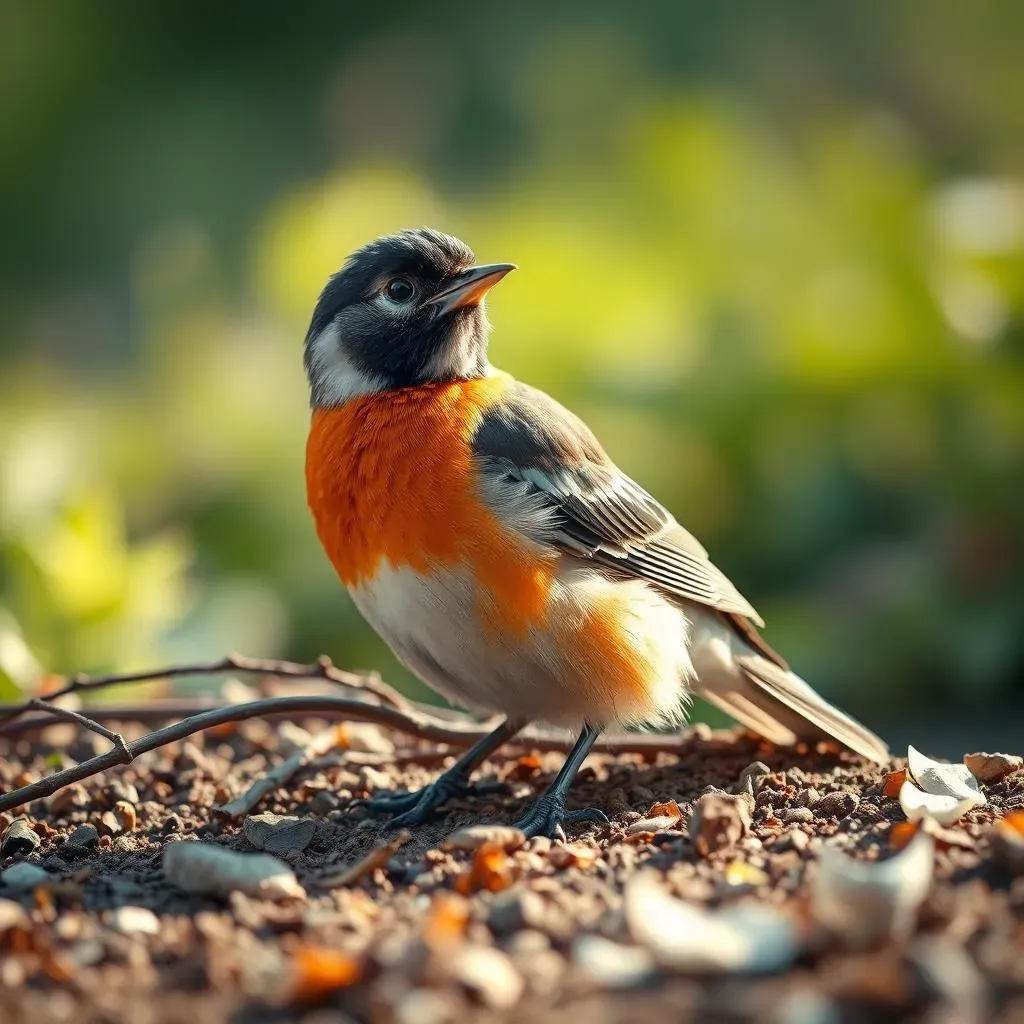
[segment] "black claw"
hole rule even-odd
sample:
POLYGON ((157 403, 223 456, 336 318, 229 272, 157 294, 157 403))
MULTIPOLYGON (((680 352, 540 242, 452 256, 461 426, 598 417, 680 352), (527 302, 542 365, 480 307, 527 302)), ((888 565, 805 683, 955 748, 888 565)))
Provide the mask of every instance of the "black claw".
POLYGON ((545 795, 538 800, 522 819, 515 823, 515 827, 524 832, 527 837, 543 836, 565 840, 563 825, 583 822, 596 823, 608 823, 608 818, 599 808, 587 808, 567 810, 560 801, 545 795))
POLYGON ((469 788, 466 781, 442 777, 416 791, 369 799, 354 801, 352 806, 360 806, 372 812, 382 812, 397 815, 386 823, 386 828, 395 829, 417 825, 424 823, 440 805, 453 797, 464 794, 469 788))

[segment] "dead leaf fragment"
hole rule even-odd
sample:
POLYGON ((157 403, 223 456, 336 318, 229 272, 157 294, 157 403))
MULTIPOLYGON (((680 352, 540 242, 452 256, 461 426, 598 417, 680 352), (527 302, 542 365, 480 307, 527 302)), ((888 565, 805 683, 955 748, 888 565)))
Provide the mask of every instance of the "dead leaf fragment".
POLYGON ((460 829, 447 837, 442 844, 442 849, 449 851, 461 850, 473 851, 488 843, 500 847, 509 853, 525 845, 526 837, 522 831, 511 826, 497 825, 477 825, 460 829))
POLYGON ((380 867, 384 866, 390 859, 412 836, 406 829, 395 835, 392 839, 370 851, 365 857, 339 872, 321 877, 317 882, 318 886, 332 888, 345 886, 353 884, 380 867))
POLYGON ((647 814, 647 818, 667 817, 679 820, 682 816, 682 812, 675 799, 664 802, 658 802, 652 805, 647 814))
POLYGON ((453 946, 461 942, 465 936, 469 920, 469 903, 462 897, 453 893, 441 892, 435 896, 427 913, 422 937, 428 947, 435 949, 453 946))
POLYGON ((964 755, 964 763, 973 775, 981 782, 989 783, 997 781, 1008 775, 1018 771, 1024 766, 1024 760, 1021 756, 996 753, 979 752, 964 755))
POLYGON ((703 857, 707 857, 716 850, 729 848, 736 845, 748 832, 751 822, 751 809, 748 800, 743 797, 722 793, 707 793, 698 800, 689 821, 689 835, 697 850, 703 857))
POLYGON ((907 772, 905 768, 887 775, 882 787, 882 796, 892 799, 898 799, 902 786, 907 780, 907 772))
POLYGON ((465 896, 481 890, 500 892, 509 887, 513 880, 512 862, 505 850, 497 844, 485 843, 475 851, 469 866, 455 881, 455 890, 465 896))
POLYGON ((1003 865, 1014 875, 1024 875, 1024 811, 1014 811, 998 822, 994 831, 993 844, 995 854, 1003 865))
POLYGON ((894 850, 899 851, 904 849, 912 840, 917 835, 919 828, 918 824, 910 821, 896 822, 891 828, 889 834, 890 844, 894 850))
POLYGON ((163 855, 163 870, 168 882, 183 891, 190 893, 225 896, 237 891, 254 896, 272 899, 302 899, 306 895, 291 869, 281 861, 269 855, 240 853, 212 843, 188 841, 177 841, 166 846, 163 855))
POLYGON ((363 976, 363 963, 351 954, 342 950, 313 946, 303 945, 295 949, 289 969, 290 980, 285 993, 285 1001, 292 1003, 310 1003, 319 1001, 331 993, 355 985, 363 976))

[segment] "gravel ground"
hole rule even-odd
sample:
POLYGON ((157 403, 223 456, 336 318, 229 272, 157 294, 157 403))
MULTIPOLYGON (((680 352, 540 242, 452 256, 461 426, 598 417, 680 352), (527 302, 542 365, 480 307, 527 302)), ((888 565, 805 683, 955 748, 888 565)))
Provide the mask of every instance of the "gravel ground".
MULTIPOLYGON (((799 1024, 910 1020, 957 1023, 1024 1020, 1024 865, 999 818, 1024 806, 1024 771, 982 785, 988 799, 938 835, 918 913, 910 876, 859 891, 842 921, 827 929, 812 897, 822 847, 835 844, 860 861, 888 861, 911 837, 886 771, 825 748, 799 752, 775 750, 745 732, 691 731, 684 755, 592 755, 572 791, 569 806, 600 805, 612 824, 571 828, 568 843, 523 838, 500 828, 464 833, 445 849, 445 839, 467 824, 513 822, 557 770, 562 755, 506 754, 484 765, 479 792, 449 804, 435 822, 397 840, 352 799, 429 782, 446 760, 437 751, 368 726, 344 726, 343 745, 308 765, 244 819, 215 812, 292 752, 297 727, 253 721, 169 747, 26 808, 21 825, 0 814, 6 833, 0 865, 0 1021, 208 1022, 219 1021, 385 1022, 556 1021, 758 1021, 799 1024), (234 862, 210 864, 197 844, 249 854, 244 875, 234 862), (182 892, 214 885, 219 877, 223 895, 182 892), (856 922, 876 932, 857 941, 856 922)), ((105 742, 62 724, 15 743, 0 738, 0 785, 7 790, 106 747, 105 742)), ((909 865, 918 836, 898 861, 909 865)))

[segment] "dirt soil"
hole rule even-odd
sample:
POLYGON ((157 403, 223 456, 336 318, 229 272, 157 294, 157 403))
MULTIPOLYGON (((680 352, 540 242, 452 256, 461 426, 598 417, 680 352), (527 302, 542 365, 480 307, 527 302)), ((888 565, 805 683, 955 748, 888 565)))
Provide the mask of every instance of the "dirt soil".
MULTIPOLYGON (((995 821, 1024 804, 1024 771, 983 786, 989 803, 971 810, 936 847, 934 881, 909 933, 860 950, 813 924, 810 893, 823 843, 833 842, 858 859, 885 860, 908 838, 898 800, 882 794, 887 771, 833 751, 777 751, 744 732, 692 731, 683 755, 594 755, 586 762, 569 806, 599 805, 612 824, 570 827, 568 845, 537 838, 522 845, 496 831, 480 849, 444 851, 443 838, 466 824, 514 822, 557 770, 561 754, 508 753, 486 763, 479 792, 448 804, 440 816, 354 881, 342 872, 394 836, 352 800, 384 790, 419 787, 445 763, 437 750, 367 726, 351 730, 351 749, 338 749, 306 768, 252 812, 295 816, 311 823, 226 821, 213 811, 289 754, 287 728, 255 721, 180 743, 21 810, 38 842, 12 840, 0 864, 0 1023, 97 1021, 135 1024, 298 1021, 308 1024, 512 1021, 549 1022, 713 1021, 818 1024, 907 1020, 958 1023, 1024 1020, 1024 877, 998 856, 995 821), (624 907, 624 889, 646 871, 673 897, 712 911, 752 903, 774 907, 797 931, 800 948, 774 965, 682 965, 645 946, 624 907), (305 894, 280 900, 245 894, 189 895, 169 883, 162 864, 166 847, 195 841, 252 853, 260 843, 291 866, 305 894), (693 805, 709 787, 721 791, 727 810, 745 802, 750 819, 690 822, 693 805), (48 873, 36 876, 6 872, 26 862, 48 873)), ((16 742, 0 738, 0 785, 7 790, 106 747, 106 742, 62 724, 16 742)))

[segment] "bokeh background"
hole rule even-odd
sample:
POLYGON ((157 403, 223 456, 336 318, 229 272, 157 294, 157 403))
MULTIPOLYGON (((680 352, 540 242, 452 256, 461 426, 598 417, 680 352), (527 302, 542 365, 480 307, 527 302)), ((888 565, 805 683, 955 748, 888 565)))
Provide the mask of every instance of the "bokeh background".
POLYGON ((45 673, 125 668, 240 651, 308 660, 323 650, 345 667, 372 667, 418 691, 356 614, 320 552, 304 504, 302 466, 307 410, 300 345, 317 291, 352 248, 379 234, 425 223, 462 235, 485 261, 514 260, 521 267, 490 299, 494 361, 566 401, 595 427, 614 457, 677 512, 770 621, 767 635, 810 680, 893 737, 955 736, 978 743, 1021 735, 1024 597, 1024 8, 992 0, 973 3, 459 3, 175 5, 48 1, 2 5, 0 67, 0 700, 37 685, 45 673))

